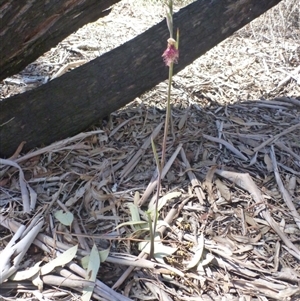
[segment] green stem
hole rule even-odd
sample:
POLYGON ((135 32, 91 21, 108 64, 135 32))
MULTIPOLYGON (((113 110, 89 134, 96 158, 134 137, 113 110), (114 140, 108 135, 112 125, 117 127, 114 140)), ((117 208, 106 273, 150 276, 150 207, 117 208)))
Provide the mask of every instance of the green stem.
POLYGON ((169 76, 168 89, 167 102, 167 106, 165 122, 164 133, 162 149, 162 154, 161 165, 160 163, 161 171, 163 168, 165 163, 166 153, 166 145, 168 133, 169 123, 171 116, 171 106, 170 102, 171 96, 172 80, 173 72, 173 63, 171 63, 171 65, 169 67, 169 76))
POLYGON ((149 255, 150 259, 153 258, 154 260, 154 245, 155 231, 155 227, 153 232, 152 224, 151 213, 149 212, 147 212, 148 223, 149 225, 150 241, 150 251, 149 255))
POLYGON ((169 81, 168 85, 167 104, 166 116, 165 121, 164 134, 162 148, 162 153, 161 164, 157 166, 158 170, 157 190, 156 193, 156 201, 154 217, 153 229, 153 233, 152 237, 150 234, 150 252, 149 257, 154 259, 154 239, 156 232, 157 223, 158 217, 158 204, 160 188, 162 175, 162 171, 164 167, 166 155, 166 148, 167 138, 168 134, 169 122, 171 115, 171 106, 170 102, 171 96, 172 78, 173 74, 173 62, 169 67, 169 81))

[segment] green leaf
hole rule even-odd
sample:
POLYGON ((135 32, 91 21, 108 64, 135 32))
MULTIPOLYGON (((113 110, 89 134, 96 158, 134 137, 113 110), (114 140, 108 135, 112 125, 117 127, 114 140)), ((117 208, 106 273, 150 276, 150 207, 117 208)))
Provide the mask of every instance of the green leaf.
POLYGON ((136 191, 134 197, 134 205, 138 205, 140 200, 140 195, 139 191, 136 191))
POLYGON ((128 205, 131 215, 131 220, 134 221, 138 221, 142 220, 140 218, 139 210, 138 206, 132 203, 129 203, 128 205))
MULTIPOLYGON (((164 245, 163 244, 160 240, 160 239, 159 235, 157 235, 154 240, 154 255, 155 259, 160 262, 164 264, 165 264, 164 260, 163 259, 164 257, 172 255, 173 253, 177 251, 178 248, 175 248, 164 245)), ((143 241, 138 244, 138 249, 148 254, 150 253, 150 241, 143 241)))
POLYGON ((101 263, 106 261, 107 258, 110 252, 110 249, 109 248, 104 250, 99 251, 99 254, 101 263))
MULTIPOLYGON (((172 199, 177 198, 181 196, 181 192, 171 192, 161 197, 158 201, 158 208, 157 206, 158 213, 166 204, 166 203, 172 199)), ((148 206, 148 211, 151 212, 151 218, 154 219, 154 214, 156 209, 155 206, 156 206, 155 201, 157 200, 152 199, 148 206)))
MULTIPOLYGON (((85 279, 94 282, 95 286, 96 278, 97 280, 97 275, 100 265, 100 258, 99 253, 95 244, 94 245, 89 256, 89 261, 88 265, 87 272, 85 279)), ((89 301, 91 298, 94 288, 94 286, 90 286, 86 286, 88 287, 84 287, 83 292, 81 299, 83 301, 89 301)))
POLYGON ((81 263, 82 268, 86 269, 88 268, 89 258, 90 260, 90 255, 87 255, 83 257, 82 256, 81 263))
MULTIPOLYGON (((137 226, 137 225, 141 226, 147 225, 149 224, 145 221, 127 221, 129 222, 125 222, 120 224, 116 227, 115 226, 115 230, 122 227, 130 225, 133 226, 137 226)), ((140 229, 136 229, 138 230, 142 229, 142 227, 140 229)))
POLYGON ((57 267, 59 266, 63 266, 71 261, 75 256, 77 252, 78 246, 79 245, 75 245, 61 254, 56 258, 52 260, 43 266, 41 268, 41 275, 45 275, 49 273, 57 267))
POLYGON ((64 212, 63 210, 59 210, 55 212, 55 218, 62 224, 66 226, 70 226, 72 224, 74 217, 72 213, 70 212, 64 212))
MULTIPOLYGON (((104 250, 99 251, 100 263, 105 262, 109 254, 110 250, 109 248, 104 250)), ((89 268, 88 267, 88 266, 90 259, 90 255, 86 255, 88 256, 84 256, 81 260, 81 266, 85 269, 89 268)))

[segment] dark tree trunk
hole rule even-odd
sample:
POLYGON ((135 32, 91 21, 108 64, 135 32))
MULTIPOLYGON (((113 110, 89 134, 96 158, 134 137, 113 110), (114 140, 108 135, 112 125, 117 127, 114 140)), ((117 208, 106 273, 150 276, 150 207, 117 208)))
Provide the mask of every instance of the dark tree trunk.
POLYGON ((66 37, 87 23, 92 22, 106 15, 110 12, 109 7, 121 0, 62 0, 58 1, 50 0, 33 0, 29 1, 7 0, 3 0, 0 4, 0 36, 1 40, 0 47, 0 81, 11 75, 16 74, 51 48, 55 46, 66 37))
MULTIPOLYGON (((0 154, 5 157, 12 154, 21 141, 27 141, 25 151, 43 144, 48 144, 55 141, 78 133, 107 115, 130 102, 136 97, 168 77, 168 68, 163 64, 161 56, 166 47, 168 35, 166 22, 162 21, 134 39, 90 62, 44 85, 20 95, 14 96, 1 102, 0 131, 0 154)), ((198 0, 175 14, 174 19, 174 28, 180 28, 180 55, 179 64, 175 66, 175 72, 180 71, 200 56, 249 22, 282 0, 198 0)))

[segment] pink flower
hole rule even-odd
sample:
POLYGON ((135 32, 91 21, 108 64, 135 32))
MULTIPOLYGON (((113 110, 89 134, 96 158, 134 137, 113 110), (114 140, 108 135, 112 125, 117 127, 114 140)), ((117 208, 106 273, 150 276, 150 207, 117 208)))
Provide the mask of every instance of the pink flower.
POLYGON ((166 65, 166 66, 170 66, 172 62, 173 63, 177 63, 178 61, 179 56, 179 52, 177 48, 176 47, 176 42, 174 39, 170 38, 168 40, 168 44, 167 48, 164 52, 162 56, 164 61, 166 65))

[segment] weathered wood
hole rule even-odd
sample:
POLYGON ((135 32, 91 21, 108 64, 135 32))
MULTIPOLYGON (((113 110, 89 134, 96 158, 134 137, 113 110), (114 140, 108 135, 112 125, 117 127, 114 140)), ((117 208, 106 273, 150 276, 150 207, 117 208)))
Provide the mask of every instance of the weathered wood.
POLYGON ((121 0, 63 0, 59 1, 49 0, 33 0, 29 1, 3 0, 0 4, 0 35, 1 39, 0 48, 0 81, 11 75, 16 74, 51 48, 55 46, 66 37, 87 23, 92 22, 106 15, 110 12, 109 7, 121 0))
MULTIPOLYGON (((20 95, 14 96, 1 102, 0 131, 0 155, 8 156, 13 153, 21 141, 26 140, 25 150, 71 136, 85 129, 92 124, 133 100, 134 98, 167 78, 168 74, 168 69, 163 63, 161 56, 166 47, 168 35, 166 22, 162 21, 134 39, 90 62, 44 85, 20 95)), ((180 71, 200 56, 249 22, 282 0, 214 0, 210 1, 198 0, 175 14, 174 19, 174 26, 180 28, 180 55, 179 64, 175 66, 175 72, 180 71)))

